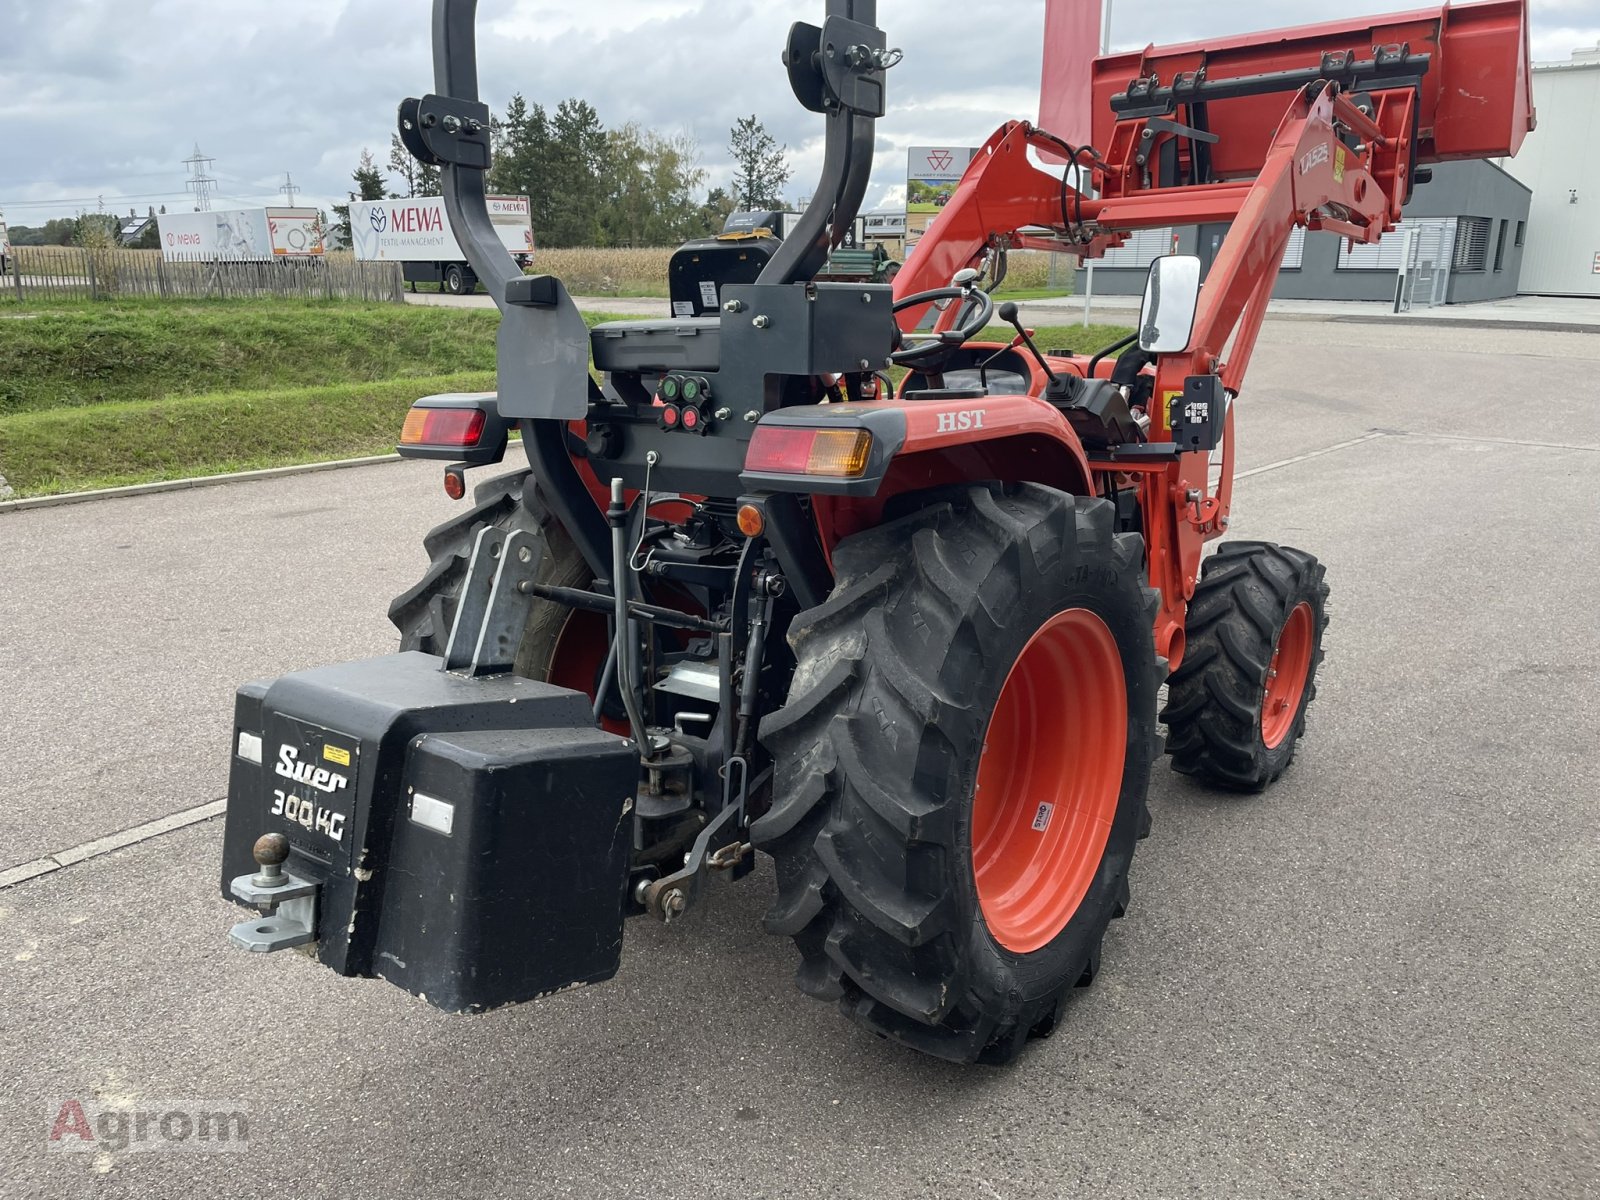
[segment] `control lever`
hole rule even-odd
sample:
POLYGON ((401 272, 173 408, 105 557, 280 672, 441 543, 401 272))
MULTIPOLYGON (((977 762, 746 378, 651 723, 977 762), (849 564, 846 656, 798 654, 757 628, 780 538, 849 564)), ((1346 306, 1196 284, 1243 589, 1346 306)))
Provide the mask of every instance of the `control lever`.
POLYGON ((1017 331, 1022 343, 1026 346, 1050 381, 1049 390, 1055 392, 1064 390, 1061 378, 1054 372, 1020 321, 1019 309, 1016 303, 1008 301, 998 306, 997 313, 1000 319, 1012 325, 1017 331))

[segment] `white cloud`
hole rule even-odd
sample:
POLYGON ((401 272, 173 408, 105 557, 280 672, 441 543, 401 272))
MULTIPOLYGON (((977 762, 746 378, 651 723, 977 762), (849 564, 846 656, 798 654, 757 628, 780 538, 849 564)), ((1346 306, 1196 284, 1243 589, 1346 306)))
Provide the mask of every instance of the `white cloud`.
MULTIPOLYGON (((209 0, 155 0, 143 6, 102 0, 7 0, 0 49, 0 122, 7 131, 0 203, 12 224, 33 224, 89 206, 102 194, 111 209, 185 203, 182 162, 197 141, 216 161, 220 193, 252 202, 272 201, 285 170, 305 189, 300 201, 326 205, 343 197, 363 146, 385 163, 396 103, 432 88, 428 0, 275 0, 270 4, 209 0)), ((481 0, 479 39, 483 95, 499 109, 515 90, 550 106, 571 95, 588 98, 608 125, 631 121, 694 135, 714 182, 728 179, 727 130, 737 117, 755 112, 792 152, 795 195, 807 193, 821 166, 820 120, 794 104, 779 57, 790 21, 821 19, 822 0, 776 5, 749 0, 481 0)), ((1044 0, 880 0, 880 23, 907 58, 891 75, 891 112, 879 125, 880 146, 869 204, 887 203, 903 184, 904 148, 916 143, 980 144, 1003 120, 1036 115, 1044 0)), ((1282 0, 1271 6, 1237 0, 1116 0, 1112 32, 1118 46, 1180 41, 1328 18, 1326 0, 1282 0)), ((1564 60, 1576 46, 1600 42, 1600 0, 1533 0, 1535 57, 1564 60)), ((1416 0, 1349 0, 1341 14, 1409 9, 1416 0)))

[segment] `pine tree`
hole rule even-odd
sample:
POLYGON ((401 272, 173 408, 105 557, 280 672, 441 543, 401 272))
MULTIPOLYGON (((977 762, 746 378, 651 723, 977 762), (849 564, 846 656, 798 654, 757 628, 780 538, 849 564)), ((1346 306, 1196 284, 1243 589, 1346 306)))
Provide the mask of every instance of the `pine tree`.
POLYGON ((386 179, 379 170, 370 150, 363 148, 357 168, 351 177, 357 186, 357 198, 361 201, 372 201, 389 198, 386 179))
POLYGON ((738 119, 731 131, 729 149, 735 165, 733 197, 743 211, 784 208, 783 191, 792 174, 786 158, 787 146, 779 146, 756 117, 738 119))
POLYGON ((438 195, 441 186, 439 169, 416 160, 405 147, 397 133, 391 135, 391 147, 389 166, 397 181, 397 187, 404 186, 403 198, 424 197, 438 195))

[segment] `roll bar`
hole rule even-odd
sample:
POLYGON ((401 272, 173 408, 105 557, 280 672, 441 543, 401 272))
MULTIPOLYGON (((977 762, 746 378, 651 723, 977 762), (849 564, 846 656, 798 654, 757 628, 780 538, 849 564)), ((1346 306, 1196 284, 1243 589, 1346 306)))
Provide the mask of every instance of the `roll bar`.
POLYGON ((841 244, 859 212, 869 182, 874 159, 875 121, 886 113, 886 73, 902 58, 899 50, 888 50, 884 33, 876 27, 877 0, 828 0, 822 28, 802 22, 792 26, 784 58, 794 92, 802 107, 827 116, 823 175, 795 229, 769 261, 758 280, 761 284, 787 284, 811 280, 825 264, 831 251, 841 244))
MULTIPOLYGON (((400 135, 408 150, 422 162, 440 167, 447 214, 470 263, 510 323, 533 335, 580 332, 586 371, 587 335, 560 282, 549 276, 526 277, 496 237, 487 210, 484 176, 491 162, 489 109, 479 99, 475 42, 476 0, 434 0, 432 27, 436 94, 403 102, 399 113, 400 135), (551 319, 531 321, 516 310, 542 311, 551 319)), ((876 27, 877 0, 828 0, 822 27, 800 22, 792 26, 784 59, 795 95, 803 106, 828 117, 823 175, 795 230, 765 267, 759 282, 788 284, 812 279, 844 238, 858 214, 869 183, 875 148, 875 121, 886 112, 886 73, 901 60, 901 51, 887 49, 884 33, 876 27)), ((586 390, 566 356, 544 353, 537 364, 546 372, 535 395, 514 399, 507 409, 503 369, 501 409, 509 415, 577 419, 587 410, 586 390), (550 392, 558 384, 551 368, 559 368, 567 398, 561 401, 550 392)), ((501 354, 506 354, 508 329, 502 325, 501 354)))
POLYGON ((479 100, 475 40, 476 0, 434 0, 432 23, 436 94, 404 100, 399 109, 400 136, 409 151, 421 162, 439 167, 446 210, 453 230, 475 273, 486 285, 502 314, 497 355, 500 413, 508 418, 574 420, 585 416, 589 402, 588 331, 566 288, 554 276, 526 276, 496 235, 487 208, 485 176, 491 162, 489 108, 479 100))

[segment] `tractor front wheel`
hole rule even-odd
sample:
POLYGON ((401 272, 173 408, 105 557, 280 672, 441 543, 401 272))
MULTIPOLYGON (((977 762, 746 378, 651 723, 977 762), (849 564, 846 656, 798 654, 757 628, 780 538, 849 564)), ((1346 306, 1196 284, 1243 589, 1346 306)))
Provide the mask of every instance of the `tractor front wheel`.
POLYGON ((760 734, 775 758, 774 804, 752 827, 752 841, 776 859, 779 892, 765 926, 793 938, 802 956, 797 984, 877 1033, 952 1061, 1006 1062, 1032 1037, 1050 1034, 1068 995, 1094 977, 1107 924, 1125 910, 1134 844, 1149 828, 1145 794, 1156 746, 1156 699, 1162 672, 1152 644, 1155 594, 1144 585, 1140 538, 1115 532, 1112 505, 1026 484, 963 489, 913 515, 845 540, 833 551, 838 582, 830 600, 796 618, 789 637, 798 659, 786 707, 764 720, 760 734))
POLYGON ((1188 611, 1186 654, 1169 681, 1168 704, 1162 715, 1169 729, 1167 747, 1174 769, 1227 790, 1261 792, 1288 768, 1305 728, 1307 710, 1316 693, 1316 675, 1323 658, 1322 641, 1328 620, 1325 569, 1311 554, 1263 541, 1225 543, 1206 562, 1188 611))

